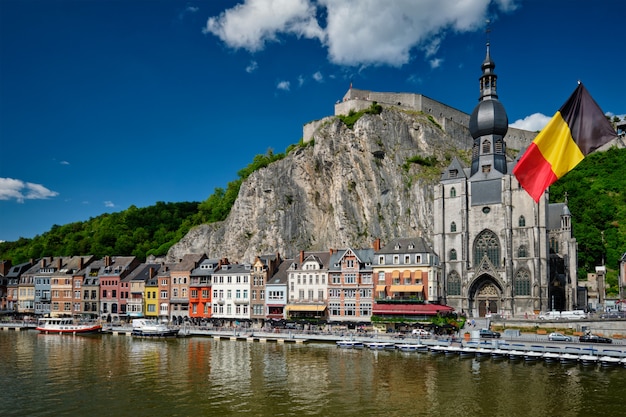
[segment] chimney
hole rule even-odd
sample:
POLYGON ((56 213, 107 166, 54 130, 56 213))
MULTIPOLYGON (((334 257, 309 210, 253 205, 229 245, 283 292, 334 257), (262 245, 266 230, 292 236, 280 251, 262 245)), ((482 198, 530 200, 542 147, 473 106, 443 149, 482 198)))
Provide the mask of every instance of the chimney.
POLYGON ((373 243, 373 247, 374 251, 380 251, 381 247, 381 243, 380 238, 376 238, 373 243))
POLYGON ((300 265, 302 265, 304 258, 304 251, 301 250, 300 253, 300 265))
POLYGON ((150 267, 149 270, 149 277, 150 279, 154 277, 155 273, 155 271, 153 267, 150 267))
POLYGON ((45 268, 46 264, 46 259, 44 258, 42 258, 40 262, 40 268, 45 268))
POLYGON ((81 255, 79 258, 78 265, 78 269, 79 271, 83 269, 84 265, 83 257, 81 255))
POLYGON ((62 263, 62 259, 63 258, 59 257, 57 259, 57 270, 60 270, 61 269, 63 264, 62 263))
POLYGON ((105 267, 109 267, 111 264, 111 258, 108 254, 107 257, 106 255, 104 259, 105 265, 105 267))
POLYGON ((332 256, 334 252, 334 249, 332 248, 329 249, 329 254, 332 256))

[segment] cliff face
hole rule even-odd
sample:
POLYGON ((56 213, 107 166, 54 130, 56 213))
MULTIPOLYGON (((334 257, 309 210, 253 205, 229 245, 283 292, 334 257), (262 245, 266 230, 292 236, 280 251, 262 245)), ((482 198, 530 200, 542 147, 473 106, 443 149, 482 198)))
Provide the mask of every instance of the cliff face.
POLYGON ((170 261, 189 253, 205 253, 212 258, 226 257, 235 262, 250 262, 258 255, 279 252, 283 258, 292 256, 302 250, 326 250, 330 248, 370 247, 374 239, 379 238, 384 242, 396 237, 423 236, 429 239, 432 232, 432 188, 439 178, 441 167, 428 167, 428 161, 419 164, 406 162, 409 158, 434 156, 442 162, 471 148, 472 140, 466 128, 448 120, 436 121, 420 113, 390 108, 377 115, 366 114, 350 129, 337 118, 330 118, 319 126, 313 135, 314 144, 294 150, 283 159, 253 173, 242 185, 237 200, 225 222, 196 227, 167 253, 170 261))

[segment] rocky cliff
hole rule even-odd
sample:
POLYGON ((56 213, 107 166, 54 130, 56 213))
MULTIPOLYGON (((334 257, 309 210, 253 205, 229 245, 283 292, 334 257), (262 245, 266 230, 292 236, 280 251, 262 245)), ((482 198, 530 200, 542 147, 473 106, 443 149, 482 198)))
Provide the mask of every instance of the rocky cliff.
POLYGON ((449 120, 439 120, 420 112, 390 107, 377 114, 364 114, 350 130, 339 118, 331 117, 318 125, 309 143, 294 150, 283 159, 253 173, 242 185, 237 199, 227 219, 223 222, 196 227, 167 253, 169 262, 189 253, 204 253, 213 258, 226 257, 235 262, 250 262, 257 255, 279 252, 283 257, 292 256, 302 250, 327 250, 331 248, 370 247, 374 239, 379 238, 384 242, 396 237, 423 236, 429 239, 432 231, 432 190, 443 167, 456 155, 467 156, 473 140, 466 128, 449 120))

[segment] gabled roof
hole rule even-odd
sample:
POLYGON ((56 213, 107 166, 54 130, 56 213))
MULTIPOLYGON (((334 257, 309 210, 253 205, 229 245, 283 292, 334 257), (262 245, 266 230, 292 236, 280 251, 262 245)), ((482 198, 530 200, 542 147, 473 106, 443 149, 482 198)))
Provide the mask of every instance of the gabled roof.
POLYGON ((335 265, 340 264, 344 257, 346 257, 349 253, 353 253, 357 260, 361 264, 372 264, 374 255, 374 250, 370 248, 366 249, 355 249, 350 248, 338 250, 334 252, 329 261, 329 270, 337 270, 341 268, 335 265))
POLYGON ((147 280, 156 276, 161 266, 160 264, 152 263, 141 263, 138 267, 133 270, 123 281, 127 282, 134 281, 141 281, 146 282, 147 280))
POLYGON ((183 272, 187 271, 191 272, 193 270, 198 266, 200 262, 206 259, 206 255, 202 254, 186 254, 176 263, 172 264, 171 270, 175 272, 183 272))
POLYGON ((442 174, 441 181, 452 180, 457 180, 462 178, 464 179, 468 178, 466 171, 459 159, 455 156, 452 160, 450 164, 445 170, 442 174))
POLYGON ((267 281, 266 286, 273 285, 287 285, 288 279, 288 270, 291 265, 294 261, 294 259, 286 259, 280 264, 276 273, 271 277, 267 281))

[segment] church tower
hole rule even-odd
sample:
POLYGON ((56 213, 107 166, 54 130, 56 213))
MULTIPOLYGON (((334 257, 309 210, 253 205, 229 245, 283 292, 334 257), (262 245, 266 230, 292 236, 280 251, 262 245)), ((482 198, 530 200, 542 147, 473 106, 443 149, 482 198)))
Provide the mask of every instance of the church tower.
POLYGON ((563 205, 549 205, 547 192, 537 204, 520 185, 512 173, 517 160, 507 159, 505 137, 508 130, 507 114, 497 95, 497 78, 488 41, 486 48, 486 57, 481 66, 482 74, 479 79, 480 94, 478 103, 471 114, 468 127, 473 140, 470 168, 466 168, 460 160, 455 158, 442 174, 440 181, 434 191, 434 248, 441 260, 442 276, 440 291, 442 302, 475 318, 497 313, 507 317, 530 315, 555 308, 561 310, 576 308, 575 240, 571 236, 571 216, 563 205), (550 236, 559 240, 567 254, 549 249, 550 236), (557 264, 567 270, 556 273, 549 269, 557 264))

